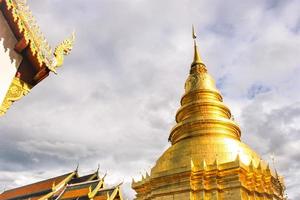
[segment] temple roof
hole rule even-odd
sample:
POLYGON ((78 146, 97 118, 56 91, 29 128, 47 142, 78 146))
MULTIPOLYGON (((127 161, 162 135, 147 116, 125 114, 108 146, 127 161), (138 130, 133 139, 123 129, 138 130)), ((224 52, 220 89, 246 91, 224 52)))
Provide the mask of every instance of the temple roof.
POLYGON ((23 199, 31 197, 41 196, 46 194, 52 191, 53 185, 54 183, 58 184, 60 183, 68 177, 74 174, 75 177, 74 171, 69 173, 65 174, 55 177, 38 182, 27 185, 9 190, 4 191, 0 196, 0 200, 17 199, 23 199))
POLYGON ((123 200, 122 194, 120 188, 120 184, 118 185, 113 187, 100 189, 97 193, 93 199, 96 200, 123 200))
POLYGON ((98 171, 87 175, 79 176, 76 169, 75 171, 59 176, 42 181, 9 190, 3 192, 0 196, 0 200, 21 200, 26 199, 37 200, 56 199, 54 200, 65 199, 95 199, 99 200, 103 199, 116 200, 122 199, 122 195, 120 189, 121 184, 112 187, 106 188, 104 184, 105 175, 101 178, 99 178, 98 171))
POLYGON ((99 178, 99 176, 98 171, 94 173, 93 173, 83 176, 72 179, 69 183, 69 184, 73 184, 78 183, 89 181, 98 180, 99 178))
POLYGON ((88 195, 92 193, 92 191, 96 189, 97 191, 103 187, 103 183, 104 181, 100 179, 92 181, 88 181, 74 184, 67 185, 61 193, 61 194, 58 195, 57 199, 71 199, 83 197, 87 197, 88 195))

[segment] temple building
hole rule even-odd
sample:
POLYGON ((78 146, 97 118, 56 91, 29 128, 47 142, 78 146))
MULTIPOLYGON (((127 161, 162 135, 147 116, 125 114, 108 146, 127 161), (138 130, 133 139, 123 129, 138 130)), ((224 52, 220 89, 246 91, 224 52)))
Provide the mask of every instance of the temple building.
POLYGON ((75 171, 55 177, 42 181, 28 185, 13 189, 5 191, 0 195, 0 200, 123 200, 122 194, 120 188, 121 184, 111 187, 106 187, 104 179, 106 175, 99 177, 98 170, 94 173, 83 176, 78 176, 78 170, 76 169, 75 171))
POLYGON ((247 145, 241 141, 241 131, 239 125, 233 120, 230 109, 223 103, 223 99, 221 94, 217 88, 214 80, 209 73, 206 66, 200 57, 196 42, 196 37, 193 30, 194 46, 194 59, 191 65, 190 72, 185 84, 185 92, 181 99, 181 106, 178 110, 176 116, 176 124, 171 131, 169 137, 171 145, 161 156, 156 162, 155 166, 151 169, 151 173, 144 176, 138 181, 133 180, 132 187, 136 192, 136 200, 248 200, 260 199, 267 200, 280 200, 285 199, 283 178, 277 174, 276 170, 270 169, 269 164, 261 159, 259 155, 247 145))
POLYGON ((74 33, 70 38, 65 40, 52 51, 48 43, 41 32, 25 1, 26 0, 0 0, 0 116, 5 114, 14 101, 21 99, 25 95, 29 93, 31 89, 48 76, 51 71, 56 73, 56 69, 63 64, 64 56, 70 53, 74 40, 74 33))

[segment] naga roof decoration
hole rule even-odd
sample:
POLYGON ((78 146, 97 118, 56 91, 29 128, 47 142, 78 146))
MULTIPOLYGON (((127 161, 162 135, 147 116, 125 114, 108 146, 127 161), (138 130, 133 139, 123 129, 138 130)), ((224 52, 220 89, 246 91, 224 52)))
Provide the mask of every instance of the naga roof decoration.
POLYGON ((7 23, 7 28, 11 30, 11 37, 14 37, 15 44, 12 44, 11 50, 20 55, 22 59, 16 68, 17 70, 5 68, 6 72, 12 72, 6 76, 8 88, 2 85, 0 87, 1 91, 0 110, 0 116, 4 115, 13 103, 29 93, 31 89, 48 76, 51 71, 56 74, 58 67, 62 66, 64 60, 64 56, 69 54, 73 47, 75 39, 75 33, 73 32, 71 36, 60 43, 53 51, 40 29, 25 0, 0 0, 0 11, 7 23))
POLYGON ((35 56, 38 62, 39 67, 45 66, 51 71, 55 73, 57 68, 62 65, 64 59, 64 55, 68 55, 72 49, 74 43, 75 37, 74 31, 71 36, 71 37, 65 40, 59 45, 55 48, 54 52, 42 33, 40 29, 25 0, 2 0, 6 5, 7 10, 11 13, 14 21, 17 25, 17 28, 21 38, 24 39, 26 46, 29 46, 31 52, 33 56, 35 56))

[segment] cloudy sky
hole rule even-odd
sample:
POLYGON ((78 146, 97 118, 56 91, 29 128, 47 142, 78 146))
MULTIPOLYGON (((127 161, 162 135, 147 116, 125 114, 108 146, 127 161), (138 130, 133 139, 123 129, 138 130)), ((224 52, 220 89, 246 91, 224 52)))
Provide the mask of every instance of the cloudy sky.
POLYGON ((135 193, 129 188, 132 177, 138 177, 153 166, 156 160, 169 145, 167 140, 181 96, 192 58, 191 23, 195 24, 202 56, 210 72, 214 76, 227 104, 241 126, 243 140, 262 155, 263 159, 270 161, 270 154, 275 153, 275 166, 285 178, 289 197, 297 200, 300 196, 300 108, 300 0, 229 0, 225 1, 209 0, 190 1, 156 0, 66 0, 27 0, 39 24, 53 47, 75 29, 77 36, 76 43, 72 54, 66 58, 64 66, 58 71, 58 75, 51 75, 41 83, 27 96, 15 104, 0 121, 0 191, 74 170, 79 161, 81 174, 90 173, 100 164, 102 173, 108 172, 107 181, 111 184, 124 181, 123 192, 131 199, 135 193))

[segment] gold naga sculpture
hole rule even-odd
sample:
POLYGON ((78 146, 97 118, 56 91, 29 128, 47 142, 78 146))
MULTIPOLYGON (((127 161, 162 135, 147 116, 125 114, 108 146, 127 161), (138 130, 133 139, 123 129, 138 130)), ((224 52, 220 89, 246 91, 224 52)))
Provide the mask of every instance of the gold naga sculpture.
POLYGON ((65 55, 69 55, 73 47, 73 46, 75 39, 75 32, 73 32, 70 38, 69 38, 65 40, 55 48, 54 55, 54 60, 53 65, 48 67, 50 70, 56 74, 58 74, 57 73, 56 69, 62 66, 64 61, 64 57, 65 55))

